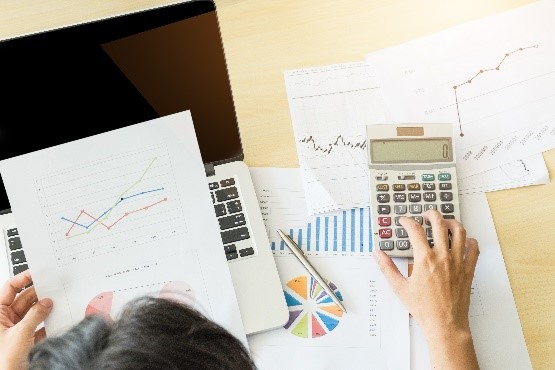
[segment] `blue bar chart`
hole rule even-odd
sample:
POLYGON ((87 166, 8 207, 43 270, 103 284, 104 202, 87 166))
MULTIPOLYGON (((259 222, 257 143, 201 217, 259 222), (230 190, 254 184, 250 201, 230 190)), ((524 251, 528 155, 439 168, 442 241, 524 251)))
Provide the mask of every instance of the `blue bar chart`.
MULTIPOLYGON (((319 253, 339 252, 358 253, 368 253, 372 252, 372 231, 370 221, 370 208, 356 208, 350 210, 337 212, 310 217, 309 221, 305 225, 293 227, 286 229, 280 228, 285 232, 295 241, 302 250, 308 254, 319 253)), ((285 244, 277 235, 277 227, 274 233, 270 232, 271 247, 273 251, 287 251, 285 244)))

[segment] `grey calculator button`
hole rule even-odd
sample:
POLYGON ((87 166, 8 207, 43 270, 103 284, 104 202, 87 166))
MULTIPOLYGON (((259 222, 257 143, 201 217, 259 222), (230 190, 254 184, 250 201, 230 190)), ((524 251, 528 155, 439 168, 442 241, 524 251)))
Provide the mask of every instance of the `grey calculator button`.
POLYGON ((407 212, 407 206, 405 205, 394 205, 394 213, 397 214, 406 214, 407 212))
POLYGON ((393 250, 394 246, 394 242, 390 240, 385 240, 387 241, 381 241, 379 242, 379 246, 381 250, 393 250))
POLYGON ((408 250, 410 247, 410 242, 407 240, 401 240, 397 241, 397 249, 402 250, 408 250))
POLYGON ((440 195, 440 199, 443 201, 452 201, 453 199, 453 193, 451 192, 441 192, 440 195))
POLYGON ((404 228, 396 228, 395 231, 396 237, 401 238, 408 238, 408 234, 404 228))
POLYGON ((423 224, 423 217, 421 216, 412 216, 412 217, 415 221, 421 225, 423 224))
POLYGON ((443 218, 446 219, 455 219, 455 216, 453 215, 443 215, 443 218))
POLYGON ((432 229, 431 227, 427 227, 425 230, 427 238, 432 238, 432 229))
POLYGON ((431 202, 436 200, 436 193, 434 192, 425 192, 423 195, 423 199, 428 202, 431 202))
POLYGON ((409 193, 409 194, 408 198, 410 202, 420 202, 421 200, 421 194, 419 193, 409 193))
POLYGON ((409 212, 412 214, 418 214, 422 213, 422 205, 418 204, 413 204, 409 206, 409 212))
POLYGON ((450 203, 444 203, 446 204, 441 204, 441 212, 444 213, 453 213, 454 211, 454 205, 450 203))
POLYGON ((437 205, 435 204, 424 204, 423 207, 424 211, 431 210, 429 209, 437 210, 437 205))
POLYGON ((390 200, 390 195, 388 194, 377 194, 377 202, 380 203, 388 203, 390 200))
POLYGON ((395 193, 394 192, 393 197, 394 202, 400 203, 402 202, 406 202, 406 194, 404 193, 395 193))
POLYGON ((389 214, 391 211, 391 209, 389 205, 378 205, 378 214, 389 214))
POLYGON ((451 190, 452 188, 452 184, 450 183, 440 183, 439 186, 439 190, 451 190))
POLYGON ((400 222, 399 221, 401 216, 396 216, 398 217, 395 217, 394 221, 396 226, 401 226, 400 222))
POLYGON ((422 185, 422 189, 427 191, 431 190, 435 190, 435 183, 423 183, 422 185))

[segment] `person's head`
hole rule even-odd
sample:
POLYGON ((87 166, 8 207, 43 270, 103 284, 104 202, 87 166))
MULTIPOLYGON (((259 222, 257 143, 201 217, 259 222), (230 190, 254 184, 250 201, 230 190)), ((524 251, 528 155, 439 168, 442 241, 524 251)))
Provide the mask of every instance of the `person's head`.
POLYGON ((46 339, 35 346, 29 355, 30 369, 217 369, 254 369, 255 367, 247 351, 241 342, 220 326, 204 317, 197 311, 182 304, 165 299, 144 297, 133 301, 127 305, 120 318, 113 323, 109 323, 101 317, 89 316, 60 337, 46 339))

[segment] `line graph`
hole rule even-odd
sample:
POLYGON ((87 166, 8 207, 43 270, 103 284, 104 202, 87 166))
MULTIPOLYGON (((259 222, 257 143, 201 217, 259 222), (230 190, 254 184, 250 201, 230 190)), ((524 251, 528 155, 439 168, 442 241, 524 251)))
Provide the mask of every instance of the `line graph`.
POLYGON ((369 54, 365 57, 381 83, 381 90, 395 120, 399 122, 452 122, 455 130, 455 143, 458 173, 460 178, 472 176, 553 148, 555 123, 555 40, 552 36, 555 31, 552 15, 555 10, 555 3, 546 1, 510 12, 502 13, 448 29, 429 36, 369 54))
POLYGON ((389 115, 384 106, 379 88, 375 83, 365 63, 350 63, 343 65, 334 65, 310 69, 291 71, 285 75, 286 86, 298 155, 305 185, 307 207, 311 215, 342 209, 369 207, 367 176, 366 125, 370 122, 387 122, 389 115))
POLYGON ((187 231, 180 204, 167 149, 163 146, 153 146, 131 153, 125 153, 117 157, 107 158, 49 175, 37 180, 37 190, 44 214, 49 221, 47 225, 58 263, 63 265, 77 262, 115 251, 117 244, 119 250, 137 247, 143 244, 181 234, 187 231))
POLYGON ((469 79, 462 83, 453 86, 453 89, 455 97, 455 102, 457 114, 459 129, 459 134, 462 138, 464 135, 462 128, 461 119, 457 89, 465 85, 471 84, 473 80, 485 73, 495 71, 499 71, 503 63, 510 57, 514 54, 524 51, 529 49, 538 48, 537 44, 525 47, 521 47, 512 51, 505 53, 499 63, 494 67, 485 69, 481 69, 473 76, 469 79))
POLYGON ((339 134, 333 142, 326 144, 322 146, 316 143, 316 142, 312 135, 311 135, 300 140, 301 143, 312 144, 313 151, 319 151, 328 154, 332 151, 334 147, 341 146, 354 149, 358 148, 364 150, 366 147, 366 139, 359 141, 346 141, 343 136, 344 135, 339 134))

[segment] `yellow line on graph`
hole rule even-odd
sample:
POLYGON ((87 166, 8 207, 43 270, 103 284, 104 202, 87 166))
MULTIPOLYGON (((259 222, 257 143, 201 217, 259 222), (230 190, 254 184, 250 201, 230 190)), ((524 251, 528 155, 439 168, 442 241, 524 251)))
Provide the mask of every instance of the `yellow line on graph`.
POLYGON ((127 189, 118 196, 115 202, 110 208, 110 210, 106 213, 102 219, 98 219, 93 227, 89 230, 66 237, 66 240, 81 235, 90 233, 92 231, 105 220, 107 219, 116 205, 120 202, 122 197, 133 188, 139 184, 143 179, 146 174, 152 166, 157 157, 154 157, 150 163, 144 171, 138 180, 127 189))

